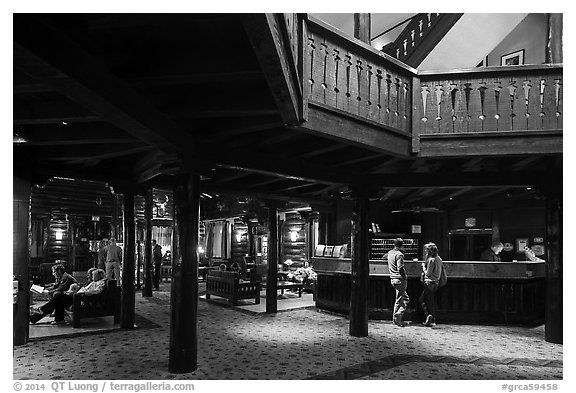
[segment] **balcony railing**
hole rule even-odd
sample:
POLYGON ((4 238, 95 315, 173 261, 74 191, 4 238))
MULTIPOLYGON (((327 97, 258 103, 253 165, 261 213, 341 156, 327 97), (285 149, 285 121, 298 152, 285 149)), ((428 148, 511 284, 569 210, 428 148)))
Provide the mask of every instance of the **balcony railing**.
POLYGON ((303 96, 310 102, 329 107, 353 116, 358 117, 395 129, 410 132, 412 117, 412 79, 416 74, 415 70, 355 39, 346 37, 342 33, 318 20, 308 18, 307 33, 304 38, 305 50, 303 77, 303 96))
POLYGON ((503 134, 553 135, 560 138, 560 150, 563 118, 563 64, 491 67, 433 72, 420 72, 396 59, 373 48, 312 17, 292 14, 283 14, 285 34, 290 50, 286 51, 298 76, 299 88, 302 92, 303 117, 307 108, 315 106, 330 111, 335 115, 356 119, 385 130, 413 137, 413 152, 418 152, 418 142, 421 135, 440 137, 452 135, 477 136, 503 134))
POLYGON ((562 129, 563 113, 562 99, 563 89, 562 65, 539 65, 537 66, 515 66, 493 67, 436 73, 420 73, 415 103, 415 120, 420 134, 485 132, 555 130, 562 129))

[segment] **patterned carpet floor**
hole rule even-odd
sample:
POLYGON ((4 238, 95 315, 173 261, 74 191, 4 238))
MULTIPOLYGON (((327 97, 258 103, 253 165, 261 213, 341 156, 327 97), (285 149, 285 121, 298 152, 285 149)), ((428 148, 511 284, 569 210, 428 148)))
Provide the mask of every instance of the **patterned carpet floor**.
POLYGON ((24 380, 85 380, 89 379, 136 380, 303 380, 307 379, 332 380, 516 380, 558 380, 563 378, 563 345, 545 342, 543 325, 535 328, 494 326, 440 325, 430 328, 414 325, 399 329, 389 321, 369 321, 369 337, 359 338, 349 336, 349 321, 341 316, 320 312, 313 308, 300 308, 271 315, 248 313, 202 300, 198 302, 198 369, 185 375, 168 373, 170 302, 169 284, 163 283, 161 291, 155 292, 152 298, 143 298, 138 292, 136 298, 136 312, 142 327, 130 331, 120 330, 44 338, 13 349, 13 378, 24 380))

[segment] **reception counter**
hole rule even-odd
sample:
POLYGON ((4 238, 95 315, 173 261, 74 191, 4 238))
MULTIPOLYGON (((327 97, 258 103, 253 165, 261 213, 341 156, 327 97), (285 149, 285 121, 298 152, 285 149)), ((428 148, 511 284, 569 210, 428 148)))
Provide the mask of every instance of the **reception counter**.
MULTIPOLYGON (((535 324, 543 321, 544 315, 545 275, 545 262, 496 262, 444 261, 449 282, 436 293, 438 323, 444 322, 482 324, 535 324)), ((327 258, 312 258, 312 265, 318 276, 316 299, 317 308, 339 313, 348 314, 350 301, 351 267, 351 259, 327 258)), ((369 316, 374 319, 391 319, 395 295, 390 283, 388 267, 384 260, 370 260, 369 296, 369 316)), ((418 303, 418 298, 423 285, 420 281, 421 261, 405 261, 408 280, 409 307, 405 315, 406 320, 422 321, 424 317, 418 303)))

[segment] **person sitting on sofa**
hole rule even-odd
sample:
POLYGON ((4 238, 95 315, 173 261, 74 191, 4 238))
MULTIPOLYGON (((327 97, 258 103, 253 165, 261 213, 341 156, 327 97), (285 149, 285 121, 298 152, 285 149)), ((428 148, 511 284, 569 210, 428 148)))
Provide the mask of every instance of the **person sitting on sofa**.
MULTIPOLYGON (((73 304, 73 293, 56 292, 52 299, 42 306, 30 316, 30 323, 35 324, 49 314, 54 312, 55 320, 50 324, 55 325, 59 325, 64 323, 64 315, 65 307, 73 304)), ((100 269, 97 269, 92 272, 92 281, 78 290, 75 294, 83 294, 87 296, 101 293, 104 289, 106 284, 105 278, 106 274, 104 270, 100 269)))
POLYGON ((77 283, 77 280, 71 275, 65 272, 65 268, 61 263, 56 265, 52 266, 52 273, 55 278, 55 282, 46 287, 44 292, 49 294, 51 299, 56 293, 62 293, 69 290, 70 286, 74 283, 77 283))

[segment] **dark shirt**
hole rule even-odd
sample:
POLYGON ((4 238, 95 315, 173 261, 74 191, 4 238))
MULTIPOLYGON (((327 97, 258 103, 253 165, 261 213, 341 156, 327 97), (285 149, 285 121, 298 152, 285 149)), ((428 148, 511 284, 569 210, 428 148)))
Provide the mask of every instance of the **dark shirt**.
POLYGON ((158 244, 156 244, 153 249, 153 263, 156 265, 161 265, 162 263, 162 249, 160 245, 158 244))
POLYGON ((484 250, 481 255, 481 259, 482 261, 501 262, 501 259, 499 255, 495 254, 493 250, 491 248, 487 248, 489 249, 484 250))
POLYGON ((74 277, 69 274, 65 272, 64 272, 60 279, 55 281, 51 286, 47 288, 49 292, 49 293, 62 292, 68 291, 70 287, 73 283, 77 283, 77 281, 74 277))

